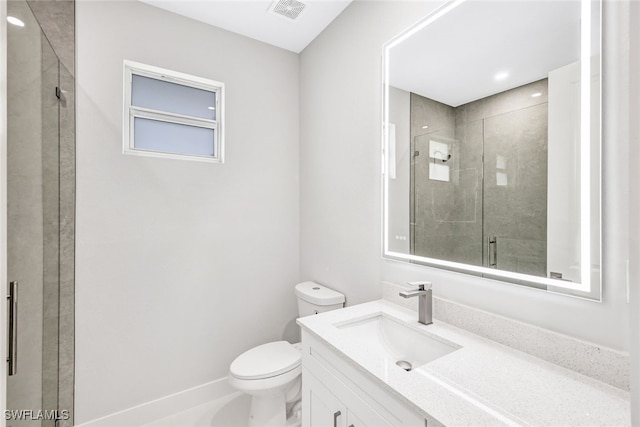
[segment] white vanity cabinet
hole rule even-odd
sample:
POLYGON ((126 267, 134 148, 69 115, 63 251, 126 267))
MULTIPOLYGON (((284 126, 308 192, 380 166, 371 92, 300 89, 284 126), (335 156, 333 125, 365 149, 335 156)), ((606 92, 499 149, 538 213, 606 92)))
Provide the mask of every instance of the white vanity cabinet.
POLYGON ((382 427, 393 426, 384 417, 368 406, 351 391, 343 385, 339 385, 335 388, 330 389, 307 370, 302 373, 306 384, 303 388, 305 395, 309 398, 303 404, 305 415, 303 415, 303 425, 314 426, 356 427, 377 426, 382 427), (336 396, 331 390, 335 391, 340 397, 336 396), (356 414, 361 415, 360 419, 356 414))
POLYGON ((414 427, 437 426, 442 425, 434 420, 427 420, 413 411, 372 379, 342 358, 337 352, 318 339, 303 330, 302 341, 302 362, 303 366, 302 379, 302 427, 382 427, 405 426, 414 427))

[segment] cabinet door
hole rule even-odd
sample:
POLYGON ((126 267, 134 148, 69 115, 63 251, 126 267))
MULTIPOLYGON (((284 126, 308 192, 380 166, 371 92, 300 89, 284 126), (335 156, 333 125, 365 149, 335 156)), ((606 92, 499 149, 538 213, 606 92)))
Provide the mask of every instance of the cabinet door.
POLYGON ((347 408, 346 427, 393 427, 393 425, 370 407, 363 402, 353 400, 355 401, 350 402, 347 408))
POLYGON ((365 427, 365 423, 355 416, 352 411, 349 410, 347 414, 347 427, 365 427))
POLYGON ((320 382, 312 375, 307 373, 304 377, 303 382, 303 415, 302 427, 345 427, 346 412, 346 408, 343 403, 320 382))

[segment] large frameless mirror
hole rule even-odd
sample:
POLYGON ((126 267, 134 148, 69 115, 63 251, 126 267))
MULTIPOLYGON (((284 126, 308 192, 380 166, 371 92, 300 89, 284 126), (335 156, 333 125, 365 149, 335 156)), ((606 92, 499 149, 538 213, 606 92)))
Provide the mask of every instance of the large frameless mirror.
POLYGON ((384 46, 383 143, 384 173, 384 257, 487 277, 513 283, 599 300, 601 295, 600 270, 601 2, 585 0, 551 1, 449 1, 384 46))

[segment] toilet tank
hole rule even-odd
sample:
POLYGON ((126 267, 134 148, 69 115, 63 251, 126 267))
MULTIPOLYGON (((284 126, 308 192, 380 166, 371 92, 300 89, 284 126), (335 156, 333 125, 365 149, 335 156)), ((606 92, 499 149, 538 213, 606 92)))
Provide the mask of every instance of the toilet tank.
POLYGON ((317 283, 309 281, 300 283, 295 286, 295 291, 298 301, 299 317, 307 316, 341 308, 344 306, 345 296, 342 294, 317 283))

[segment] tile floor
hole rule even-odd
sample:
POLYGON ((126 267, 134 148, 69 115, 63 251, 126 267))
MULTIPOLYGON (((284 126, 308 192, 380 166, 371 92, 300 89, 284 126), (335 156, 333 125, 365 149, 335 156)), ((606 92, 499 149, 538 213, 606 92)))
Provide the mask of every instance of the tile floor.
POLYGON ((246 427, 248 423, 248 417, 250 401, 250 397, 241 393, 236 392, 214 401, 203 404, 179 413, 155 421, 147 424, 141 427, 246 427))

